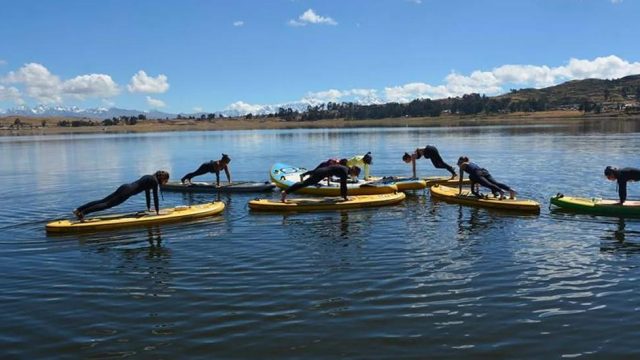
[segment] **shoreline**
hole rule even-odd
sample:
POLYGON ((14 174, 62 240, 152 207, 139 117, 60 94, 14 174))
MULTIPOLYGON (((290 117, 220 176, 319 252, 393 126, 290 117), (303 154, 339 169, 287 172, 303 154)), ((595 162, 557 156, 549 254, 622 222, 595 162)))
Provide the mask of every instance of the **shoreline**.
POLYGON ((593 114, 587 114, 577 111, 547 111, 543 112, 481 115, 472 116, 444 115, 437 117, 371 119, 365 120, 351 120, 339 119, 308 121, 287 121, 276 118, 260 118, 256 119, 234 118, 220 118, 213 120, 178 119, 168 120, 142 120, 134 125, 63 127, 55 125, 59 120, 70 120, 61 118, 46 118, 14 116, 0 117, 0 136, 17 136, 42 135, 109 133, 107 134, 189 131, 261 130, 270 129, 314 129, 325 128, 329 129, 375 127, 381 128, 388 127, 449 127, 482 126, 537 125, 564 125, 579 124, 590 121, 601 121, 605 120, 620 121, 640 121, 640 114, 611 113, 593 114), (12 126, 17 119, 21 120, 22 128, 16 129, 12 126))

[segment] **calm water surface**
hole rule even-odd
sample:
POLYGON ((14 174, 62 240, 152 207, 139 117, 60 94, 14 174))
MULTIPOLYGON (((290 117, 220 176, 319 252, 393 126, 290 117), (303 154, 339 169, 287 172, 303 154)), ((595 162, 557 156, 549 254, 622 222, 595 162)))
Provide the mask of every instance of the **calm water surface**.
MULTIPOLYGON (((634 357, 640 354, 637 344, 640 315, 640 220, 574 215, 548 210, 548 198, 557 193, 615 198, 616 186, 601 175, 605 165, 640 166, 640 124, 628 122, 563 126, 199 132, 115 135, 106 134, 29 137, 0 137, 0 285, 0 306, 4 311, 0 329, 0 353, 3 358, 357 358, 431 358, 452 357, 555 358, 634 357), (70 236, 47 236, 43 228, 47 221, 70 216, 74 206, 105 196, 121 184, 160 169, 167 169, 175 179, 224 152, 232 155, 231 172, 235 180, 267 180, 270 165, 278 160, 310 168, 330 156, 347 156, 373 151, 373 175, 410 175, 410 167, 401 161, 402 152, 433 143, 451 164, 463 153, 526 196, 543 203, 540 216, 504 213, 436 202, 423 191, 411 193, 401 206, 356 211, 282 215, 249 213, 247 201, 258 196, 277 197, 277 193, 213 195, 164 193, 164 207, 222 199, 228 206, 222 215, 194 222, 70 236)), ((145 208, 143 194, 110 211, 121 212, 145 208)), ((421 159, 417 168, 421 175, 446 175, 421 159)), ((639 198, 640 186, 630 183, 630 197, 639 198)), ((211 174, 196 179, 211 180, 211 174)))

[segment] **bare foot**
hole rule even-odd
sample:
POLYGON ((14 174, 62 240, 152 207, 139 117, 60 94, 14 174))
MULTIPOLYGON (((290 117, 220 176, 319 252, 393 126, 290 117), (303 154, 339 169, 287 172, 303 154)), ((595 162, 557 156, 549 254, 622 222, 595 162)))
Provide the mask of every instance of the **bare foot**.
POLYGON ((78 209, 74 209, 73 212, 73 213, 77 218, 79 221, 84 222, 84 215, 78 209))
POLYGON ((514 198, 515 200, 516 191, 512 190, 509 191, 510 196, 509 198, 513 200, 514 198))

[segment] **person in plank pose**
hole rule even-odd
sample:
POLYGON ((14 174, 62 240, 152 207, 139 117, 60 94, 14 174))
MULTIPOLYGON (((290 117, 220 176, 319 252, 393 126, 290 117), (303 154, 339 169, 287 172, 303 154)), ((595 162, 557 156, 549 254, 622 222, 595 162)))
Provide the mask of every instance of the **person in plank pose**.
POLYGON ((90 213, 105 210, 121 204, 132 196, 145 190, 147 210, 150 211, 150 194, 153 190, 154 206, 157 215, 159 212, 158 187, 167 183, 169 179, 169 173, 165 171, 160 170, 151 175, 145 175, 136 181, 131 183, 121 185, 117 190, 103 199, 87 203, 73 210, 73 214, 81 221, 84 221, 84 216, 90 213))
POLYGON ((405 153, 401 159, 406 163, 411 163, 413 172, 413 178, 417 178, 416 171, 416 159, 420 159, 422 156, 426 159, 430 159, 432 163, 435 168, 444 169, 448 170, 451 174, 451 179, 455 179, 456 175, 454 168, 445 162, 440 155, 438 149, 434 146, 428 145, 424 148, 417 148, 413 154, 405 153))
POLYGON ((229 164, 231 160, 229 156, 223 153, 221 159, 216 161, 211 160, 211 161, 201 164, 199 168, 193 172, 189 173, 182 177, 181 182, 184 184, 191 184, 191 178, 208 173, 214 173, 216 176, 216 185, 220 187, 220 171, 224 170, 229 184, 231 184, 231 178, 228 164, 229 164))
POLYGON ((617 181, 618 192, 619 196, 619 205, 623 205, 627 198, 627 181, 640 181, 640 169, 629 167, 627 167, 620 169, 611 166, 607 166, 604 171, 604 174, 607 179, 611 181, 617 181))
POLYGON ((338 177, 340 182, 340 192, 342 197, 346 200, 348 200, 347 193, 347 179, 351 176, 358 176, 360 173, 360 169, 356 166, 348 167, 341 165, 331 165, 325 167, 314 169, 301 174, 301 181, 294 184, 281 192, 281 201, 286 202, 287 195, 300 189, 306 187, 319 183, 322 179, 334 176, 338 177), (303 180, 305 176, 309 177, 305 180, 303 180))
POLYGON ((464 174, 463 172, 467 172, 471 181, 471 193, 480 198, 484 196, 476 188, 476 184, 489 188, 495 197, 499 196, 500 200, 504 199, 504 191, 508 191, 510 195, 510 199, 515 199, 516 192, 507 185, 499 182, 494 179, 487 169, 481 167, 474 163, 469 161, 469 157, 462 156, 458 159, 457 164, 460 168, 459 191, 461 193, 462 189, 464 174))

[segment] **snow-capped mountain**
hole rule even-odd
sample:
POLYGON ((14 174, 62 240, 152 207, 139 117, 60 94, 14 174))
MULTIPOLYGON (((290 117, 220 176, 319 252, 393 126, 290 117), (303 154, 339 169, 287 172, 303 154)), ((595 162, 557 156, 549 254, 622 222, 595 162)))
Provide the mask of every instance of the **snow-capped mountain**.
POLYGON ((27 106, 21 106, 4 110, 2 114, 6 116, 20 115, 25 116, 37 116, 44 117, 48 116, 65 117, 76 117, 98 119, 104 119, 123 116, 136 116, 143 114, 148 118, 175 118, 176 114, 165 113, 158 111, 147 111, 131 110, 116 108, 97 108, 83 109, 76 106, 56 106, 38 105, 32 108, 27 106))
MULTIPOLYGON (((185 113, 176 114, 162 112, 157 110, 147 111, 134 110, 115 108, 91 108, 85 109, 74 106, 57 106, 39 105, 31 107, 25 105, 7 109, 0 109, 0 114, 4 116, 12 116, 16 115, 20 116, 59 117, 74 117, 96 119, 102 120, 115 117, 126 116, 137 116, 141 114, 145 115, 148 119, 173 119, 180 115, 184 117, 192 116, 198 118, 202 115, 208 116, 209 112, 185 113)), ((226 110, 212 112, 218 115, 223 115, 226 117, 234 117, 246 115, 250 113, 254 115, 264 115, 278 112, 279 108, 290 108, 295 111, 305 111, 307 107, 308 103, 292 103, 288 104, 264 105, 256 105, 247 107, 241 106, 236 107, 232 106, 226 110)))

